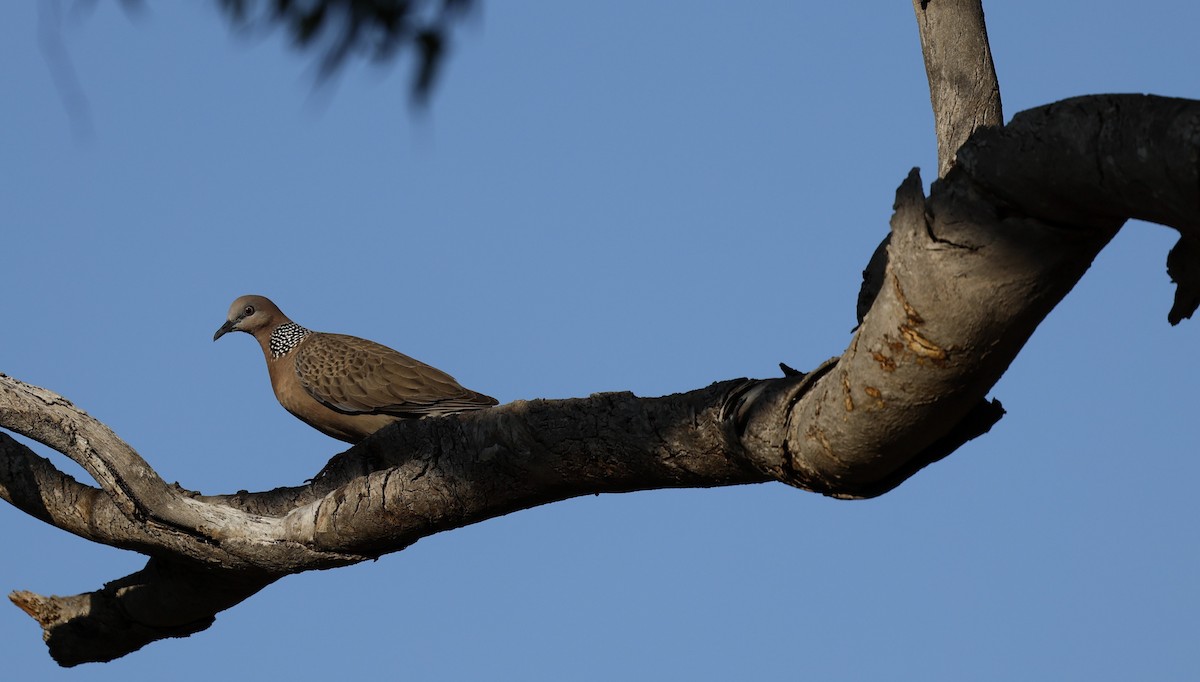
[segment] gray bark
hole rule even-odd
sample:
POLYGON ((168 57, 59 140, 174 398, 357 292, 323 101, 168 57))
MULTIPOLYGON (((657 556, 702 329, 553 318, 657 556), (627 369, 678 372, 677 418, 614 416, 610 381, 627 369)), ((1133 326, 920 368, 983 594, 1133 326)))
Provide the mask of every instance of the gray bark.
MULTIPOLYGON (((78 483, 18 442, 0 433, 0 497, 31 515, 90 540, 140 552, 151 557, 145 569, 90 593, 62 598, 15 592, 9 598, 42 624, 51 654, 62 666, 116 658, 158 639, 192 634, 209 626, 216 615, 289 573, 347 565, 401 550, 423 537, 526 508, 586 494, 678 487, 703 487, 775 481, 844 499, 880 495, 991 427, 1004 411, 986 395, 1045 316, 1078 280, 1128 217, 1148 219, 1179 229, 1182 241, 1169 258, 1180 289, 1170 319, 1175 322, 1195 311, 1200 228, 1200 102, 1133 95, 1082 97, 1024 112, 1005 127, 979 128, 975 107, 946 107, 937 114, 953 119, 944 131, 976 130, 957 152, 957 161, 925 196, 916 170, 898 188, 886 259, 847 350, 805 375, 724 381, 683 394, 647 399, 620 392, 570 400, 517 402, 481 412, 394 424, 338 456, 309 486, 208 497, 165 483, 136 452, 104 426, 54 393, 0 374, 0 426, 46 444, 83 465, 100 488, 78 483)), ((926 42, 927 62, 949 59, 926 42)))
POLYGON ((989 45, 981 0, 913 0, 929 86, 938 146, 938 176, 944 176, 953 165, 956 152, 979 127, 1002 125, 1003 120, 1000 90, 989 45))

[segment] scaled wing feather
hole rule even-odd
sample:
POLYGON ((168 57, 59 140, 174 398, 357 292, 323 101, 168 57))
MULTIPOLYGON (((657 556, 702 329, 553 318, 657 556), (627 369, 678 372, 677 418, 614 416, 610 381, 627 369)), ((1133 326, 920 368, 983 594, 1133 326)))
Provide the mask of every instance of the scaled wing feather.
POLYGON ((385 346, 357 337, 335 334, 313 333, 296 349, 295 368, 300 384, 313 398, 333 409, 350 414, 373 413, 406 417, 435 416, 476 409, 496 404, 496 400, 464 388, 448 374, 385 346))

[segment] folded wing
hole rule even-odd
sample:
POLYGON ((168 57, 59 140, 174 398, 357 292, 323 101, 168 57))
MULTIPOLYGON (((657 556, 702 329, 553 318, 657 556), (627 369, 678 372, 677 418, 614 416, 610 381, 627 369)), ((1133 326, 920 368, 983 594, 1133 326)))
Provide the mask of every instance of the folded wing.
POLYGON ((335 410, 349 414, 385 414, 408 418, 443 415, 486 408, 498 403, 494 398, 466 389, 448 374, 385 346, 357 337, 337 334, 317 333, 304 340, 296 350, 295 367, 300 384, 314 399, 335 410))

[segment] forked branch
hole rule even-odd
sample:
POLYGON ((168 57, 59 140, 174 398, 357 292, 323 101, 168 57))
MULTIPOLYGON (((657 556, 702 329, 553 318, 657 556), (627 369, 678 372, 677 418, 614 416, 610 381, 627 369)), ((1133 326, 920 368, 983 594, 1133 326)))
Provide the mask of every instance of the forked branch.
MULTIPOLYGON (((1046 314, 1072 287, 1127 217, 1154 220, 1177 228, 1185 241, 1200 236, 1200 102, 1145 96, 1095 96, 1071 100, 1023 113, 1005 128, 980 131, 962 148, 957 166, 924 197, 915 170, 898 191, 885 282, 844 354, 804 376, 722 382, 684 394, 649 399, 618 392, 574 400, 520 402, 456 417, 398 423, 337 457, 325 475, 308 486, 211 498, 165 484, 127 444, 66 401, 47 391, 0 375, 0 425, 50 445, 86 467, 102 484, 100 489, 78 483, 10 437, 0 437, 0 496, 38 518, 94 541, 139 551, 152 557, 146 569, 87 595, 48 598, 20 592, 11 597, 44 625, 52 654, 64 666, 120 656, 158 638, 183 635, 208 626, 214 615, 289 573, 338 566, 401 550, 424 536, 533 506, 586 494, 674 487, 704 487, 776 480, 832 496, 851 498, 879 495, 993 425, 1003 411, 983 399, 1046 314)), ((1197 270, 1193 257, 1176 249, 1175 259, 1197 270)))
POLYGON ((1179 286, 1169 321, 1190 317, 1200 300, 1200 102, 1141 96, 1087 96, 1024 112, 1002 129, 1000 98, 979 0, 914 0, 937 127, 940 176, 927 199, 915 169, 898 189, 890 233, 861 299, 859 327, 843 354, 808 373, 763 380, 734 380, 659 399, 615 393, 574 400, 519 402, 461 416, 396 423, 335 458, 320 477, 307 486, 209 497, 166 484, 126 442, 60 396, 0 374, 0 426, 44 443, 82 465, 101 487, 79 483, 17 441, 0 432, 0 498, 43 521, 90 540, 149 555, 145 569, 82 595, 55 598, 15 591, 9 598, 42 625, 51 654, 63 666, 114 659, 158 639, 186 636, 209 627, 216 615, 290 573, 342 566, 404 549, 422 537, 546 503, 594 493, 777 481, 840 498, 879 496, 993 426, 1004 411, 986 396, 1042 320, 1076 283, 1101 249, 1129 217, 1155 221, 1178 229, 1182 236, 1167 262, 1179 286))

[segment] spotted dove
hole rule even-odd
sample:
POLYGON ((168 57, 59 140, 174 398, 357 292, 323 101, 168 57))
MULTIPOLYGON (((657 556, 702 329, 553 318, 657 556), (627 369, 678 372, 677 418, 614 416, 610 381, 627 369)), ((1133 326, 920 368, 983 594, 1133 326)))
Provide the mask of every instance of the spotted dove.
POLYGON ((497 399, 463 388, 452 376, 383 345, 352 336, 313 332, 291 321, 273 302, 263 296, 247 295, 233 301, 226 322, 214 333, 214 341, 232 330, 253 334, 263 350, 275 395, 284 409, 326 435, 354 444, 381 428, 400 419, 447 415, 497 405, 497 399))

